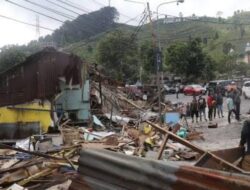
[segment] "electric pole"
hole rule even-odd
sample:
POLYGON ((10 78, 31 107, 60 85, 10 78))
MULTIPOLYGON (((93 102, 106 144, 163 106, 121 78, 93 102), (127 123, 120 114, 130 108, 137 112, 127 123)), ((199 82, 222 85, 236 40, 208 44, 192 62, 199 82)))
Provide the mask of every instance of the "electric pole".
MULTIPOLYGON (((148 2, 147 3, 147 7, 149 18, 151 31, 152 39, 152 43, 155 54, 155 61, 154 63, 156 67, 156 76, 157 80, 156 82, 158 94, 158 105, 159 113, 159 117, 161 117, 161 91, 160 76, 160 67, 162 63, 161 56, 161 54, 158 48, 157 47, 156 41, 157 41, 154 29, 151 15, 150 6, 148 2)), ((161 122, 161 118, 160 119, 160 124, 161 122)))

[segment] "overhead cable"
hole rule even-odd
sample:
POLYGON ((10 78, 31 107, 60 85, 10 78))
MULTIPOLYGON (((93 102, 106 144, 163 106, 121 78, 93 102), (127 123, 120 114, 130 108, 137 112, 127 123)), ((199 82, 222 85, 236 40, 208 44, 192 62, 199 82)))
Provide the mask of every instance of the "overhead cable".
MULTIPOLYGON (((0 15, 0 17, 13 21, 19 23, 31 26, 36 27, 37 27, 36 24, 29 23, 24 21, 18 20, 17 19, 2 15, 0 15)), ((42 26, 38 26, 41 28, 49 31, 54 31, 54 30, 47 27, 42 26)))

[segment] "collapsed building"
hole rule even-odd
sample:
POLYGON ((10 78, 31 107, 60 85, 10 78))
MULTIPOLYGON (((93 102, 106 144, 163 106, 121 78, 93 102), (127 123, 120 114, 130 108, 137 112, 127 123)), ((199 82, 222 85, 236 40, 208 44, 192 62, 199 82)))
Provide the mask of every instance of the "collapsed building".
MULTIPOLYGON (((194 139, 202 137, 202 133, 196 131, 186 123, 168 123, 162 120, 169 112, 171 117, 176 115, 179 109, 178 104, 167 103, 161 102, 162 116, 158 112, 158 102, 154 94, 145 101, 133 97, 130 90, 126 90, 123 84, 105 76, 95 68, 88 67, 79 57, 55 51, 54 49, 46 49, 27 58, 25 62, 10 69, 0 75, 1 80, 0 97, 0 139, 18 140, 14 147, 0 143, 0 184, 0 188, 30 190, 44 189, 48 190, 59 189, 71 190, 78 189, 90 190, 143 189, 155 189, 159 190, 172 189, 176 190, 187 189, 207 190, 236 189, 244 190, 250 188, 250 180, 249 173, 237 166, 244 150, 239 147, 224 150, 212 151, 205 150, 198 146, 191 143, 194 139), (59 129, 60 133, 55 136, 63 139, 59 143, 53 141, 53 137, 46 133, 50 127, 59 129), (188 161, 196 161, 190 166, 186 165, 180 166, 170 161, 188 161), (32 137, 37 137, 38 140, 34 141, 32 137)), ((147 89, 153 94, 155 90, 147 89)))
POLYGON ((66 112, 67 115, 72 121, 85 123, 88 122, 90 116, 89 113, 89 83, 86 64, 81 61, 77 56, 64 53, 48 48, 29 57, 22 63, 0 74, 0 126, 1 130, 0 135, 1 139, 18 139, 27 137, 33 134, 39 134, 41 131, 46 132, 49 126, 52 126, 55 119, 66 112))

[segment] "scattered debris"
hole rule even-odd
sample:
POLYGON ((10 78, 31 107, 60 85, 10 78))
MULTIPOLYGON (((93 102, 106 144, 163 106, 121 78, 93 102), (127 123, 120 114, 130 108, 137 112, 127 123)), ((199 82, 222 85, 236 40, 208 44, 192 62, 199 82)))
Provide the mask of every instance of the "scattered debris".
MULTIPOLYGON (((138 185, 144 189, 168 189, 169 185, 167 181, 169 181, 168 173, 163 172, 158 175, 159 179, 146 179, 150 172, 157 173, 156 169, 163 170, 170 168, 169 172, 171 180, 178 176, 182 181, 181 185, 182 189, 209 189, 206 183, 219 179, 214 189, 224 188, 227 183, 239 187, 250 187, 250 180, 247 173, 236 165, 242 154, 242 150, 235 149, 219 152, 213 152, 205 150, 191 143, 191 141, 198 140, 206 141, 202 132, 198 131, 188 123, 186 117, 182 117, 183 113, 183 104, 179 102, 173 103, 165 101, 158 105, 157 100, 158 96, 154 96, 154 89, 150 89, 150 86, 140 92, 134 89, 123 86, 118 86, 119 82, 105 77, 93 69, 91 83, 85 82, 90 85, 90 103, 86 100, 80 110, 74 111, 78 105, 72 97, 73 107, 60 99, 67 108, 68 116, 63 114, 56 121, 52 131, 59 131, 52 134, 45 133, 36 134, 16 142, 13 146, 6 144, 0 144, 0 187, 11 190, 38 189, 46 189, 51 190, 55 189, 68 190, 80 189, 85 184, 87 189, 93 185, 99 189, 109 189, 108 187, 116 188, 120 180, 124 183, 123 179, 127 179, 126 184, 121 184, 122 188, 137 189, 138 185), (180 167, 167 165, 168 161, 189 161, 196 162, 196 167, 180 167), (87 123, 82 120, 74 120, 75 117, 87 117, 91 115, 87 123), (208 177, 209 181, 204 180, 198 181, 199 173, 204 177, 208 177), (223 173, 214 169, 233 172, 233 174, 223 173), (138 157, 145 157, 152 160, 147 161, 138 157), (142 172, 148 175, 137 177, 142 172), (139 179, 138 184, 134 184, 134 179, 139 179), (194 176, 187 179, 191 171, 194 176), (178 174, 170 172, 178 169, 178 174), (148 91, 151 95, 140 93, 148 91), (153 161, 160 159, 162 163, 153 161), (212 171, 202 168, 210 168, 212 171), (84 111, 86 107, 87 116, 84 111)), ((208 128, 218 128, 217 124, 210 123, 208 128)), ((68 87, 64 96, 69 96, 68 87)), ((81 95, 86 96, 86 91, 79 87, 85 92, 81 95)), ((79 99, 79 91, 75 94, 79 99)), ((66 111, 62 109, 60 113, 66 111)))

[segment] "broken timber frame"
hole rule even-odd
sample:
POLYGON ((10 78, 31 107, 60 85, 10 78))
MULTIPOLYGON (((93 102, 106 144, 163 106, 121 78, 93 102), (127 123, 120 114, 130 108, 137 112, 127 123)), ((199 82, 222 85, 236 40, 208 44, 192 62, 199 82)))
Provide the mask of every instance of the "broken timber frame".
MULTIPOLYGON (((157 130, 163 133, 169 137, 171 139, 177 141, 182 144, 201 154, 201 155, 205 154, 209 154, 213 160, 219 163, 229 169, 235 172, 238 172, 250 175, 250 172, 247 172, 225 160, 208 151, 206 151, 197 146, 196 146, 192 144, 186 140, 181 138, 173 133, 151 122, 147 120, 146 122, 156 129, 157 130)), ((164 152, 163 151, 165 147, 165 138, 167 140, 166 136, 165 137, 163 144, 161 147, 162 150, 160 152, 164 152)), ((159 153, 158 157, 159 159, 160 154, 161 153, 159 153)))

